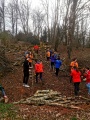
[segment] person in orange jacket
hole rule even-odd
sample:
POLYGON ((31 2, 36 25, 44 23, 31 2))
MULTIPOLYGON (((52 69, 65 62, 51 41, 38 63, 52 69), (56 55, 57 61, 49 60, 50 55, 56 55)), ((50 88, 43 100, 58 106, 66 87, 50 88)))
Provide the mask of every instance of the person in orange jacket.
POLYGON ((32 66, 33 56, 33 55, 30 51, 28 58, 30 68, 32 66))
POLYGON ((77 58, 74 58, 72 62, 71 61, 70 66, 71 70, 73 70, 73 67, 77 67, 78 69, 78 65, 77 58))
POLYGON ((36 79, 36 83, 38 83, 38 75, 40 75, 40 79, 43 83, 42 76, 42 75, 44 71, 43 70, 43 66, 42 61, 38 60, 36 60, 35 67, 36 79))
POLYGON ((71 79, 74 84, 74 91, 75 95, 78 95, 79 91, 79 87, 81 80, 81 73, 76 66, 74 66, 72 71, 71 72, 71 79))
POLYGON ((50 60, 50 53, 49 48, 46 53, 47 62, 48 61, 50 60))

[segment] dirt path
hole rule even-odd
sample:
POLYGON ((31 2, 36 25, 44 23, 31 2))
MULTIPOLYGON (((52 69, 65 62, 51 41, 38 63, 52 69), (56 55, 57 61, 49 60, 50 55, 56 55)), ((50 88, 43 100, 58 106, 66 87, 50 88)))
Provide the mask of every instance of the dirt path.
MULTIPOLYGON (((5 88, 6 92, 10 99, 8 100, 11 102, 20 100, 20 99, 28 97, 32 95, 37 91, 35 90, 42 89, 52 89, 58 91, 62 93, 62 95, 71 96, 73 96, 74 95, 73 90, 73 83, 72 85, 69 81, 69 77, 65 77, 61 75, 62 73, 64 75, 64 71, 63 73, 60 72, 59 75, 58 79, 55 75, 55 72, 54 71, 50 71, 50 63, 47 63, 47 62, 43 56, 42 59, 43 57, 44 69, 43 77, 44 81, 44 85, 43 86, 40 82, 40 80, 38 84, 35 83, 35 78, 34 76, 33 83, 33 87, 32 85, 32 81, 33 80, 29 79, 28 83, 30 86, 30 88, 27 88, 23 87, 23 83, 22 85, 23 79, 23 72, 22 65, 18 66, 13 66, 13 71, 5 76, 2 80, 2 83, 5 88)), ((8 59, 13 63, 14 63, 18 56, 21 56, 20 52, 19 52, 15 54, 11 53, 8 54, 10 55, 7 54, 8 59)), ((81 90, 80 95, 86 96, 88 95, 83 93, 87 93, 86 88, 85 90, 85 85, 82 84, 86 84, 85 83, 81 83, 81 90)), ((23 54, 22 55, 23 57, 23 54)))
MULTIPOLYGON (((64 77, 60 74, 65 74, 60 72, 58 78, 56 77, 54 72, 53 71, 49 71, 49 63, 45 62, 45 59, 43 58, 44 67, 44 71, 43 76, 44 84, 43 86, 39 80, 39 82, 37 85, 35 82, 35 77, 33 80, 33 85, 32 87, 32 82, 29 78, 28 84, 30 85, 30 88, 27 88, 23 87, 23 76, 22 65, 18 66, 13 66, 13 70, 12 72, 7 74, 2 80, 2 84, 4 87, 7 94, 9 98, 9 103, 13 102, 18 101, 21 99, 30 97, 31 96, 38 90, 42 90, 51 89, 62 93, 62 95, 69 96, 74 96, 73 87, 73 83, 72 85, 69 81, 69 77, 64 77)), ((70 113, 74 111, 74 112, 77 110, 72 110, 64 108, 65 107, 57 106, 36 106, 20 105, 20 112, 23 116, 23 111, 25 115, 26 114, 27 114, 28 120, 33 116, 37 119, 36 120, 42 120, 42 116, 46 117, 45 120, 56 120, 55 117, 58 120, 59 120, 58 117, 61 117, 59 116, 64 115, 70 113), (39 119, 38 118, 39 115, 39 119), (26 110, 27 109, 29 110, 26 110), (49 118, 50 116, 50 119, 49 118)), ((88 97, 87 94, 87 90, 84 82, 82 82, 80 88, 81 88, 80 93, 81 96, 88 97)), ((16 54, 11 53, 7 54, 8 59, 12 62, 14 62, 18 55, 19 57, 20 53, 19 52, 16 54)), ((22 55, 23 57, 23 53, 22 51, 22 55)), ((64 120, 63 118, 62 120, 64 120)))

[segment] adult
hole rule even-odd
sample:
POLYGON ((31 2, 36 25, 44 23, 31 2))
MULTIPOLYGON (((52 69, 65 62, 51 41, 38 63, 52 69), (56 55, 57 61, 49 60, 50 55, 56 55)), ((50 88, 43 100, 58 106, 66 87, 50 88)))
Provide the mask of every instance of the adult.
POLYGON ((29 56, 29 52, 26 48, 25 54, 24 52, 24 57, 28 57, 29 56))
POLYGON ((23 86, 27 87, 31 87, 28 85, 29 73, 29 61, 28 60, 30 59, 26 58, 25 59, 25 60, 23 64, 23 71, 24 75, 23 80, 23 86))

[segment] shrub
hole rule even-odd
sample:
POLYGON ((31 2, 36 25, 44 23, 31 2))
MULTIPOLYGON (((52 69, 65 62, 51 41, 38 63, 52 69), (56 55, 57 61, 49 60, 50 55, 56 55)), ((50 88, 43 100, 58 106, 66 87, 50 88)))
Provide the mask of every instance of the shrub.
POLYGON ((35 36, 31 33, 25 34, 21 32, 20 31, 16 37, 16 38, 18 41, 22 41, 29 42, 34 45, 37 44, 39 44, 39 38, 38 40, 37 36, 35 36))
POLYGON ((13 36, 9 33, 11 32, 6 31, 5 32, 1 32, 0 35, 1 44, 7 46, 9 45, 11 41, 10 41, 12 37, 13 36))

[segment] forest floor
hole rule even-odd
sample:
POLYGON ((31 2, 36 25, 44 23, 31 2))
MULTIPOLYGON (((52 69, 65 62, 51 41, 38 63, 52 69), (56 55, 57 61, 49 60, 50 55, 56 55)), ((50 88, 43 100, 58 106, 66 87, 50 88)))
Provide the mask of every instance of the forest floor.
MULTIPOLYGON (((44 82, 43 86, 39 80, 39 83, 37 85, 35 82, 35 76, 33 80, 33 85, 31 79, 29 79, 28 84, 31 86, 28 88, 23 87, 23 69, 22 65, 13 65, 12 67, 13 71, 8 73, 2 78, 1 82, 4 87, 6 92, 9 99, 9 103, 17 102, 18 101, 22 99, 25 99, 29 97, 34 95, 34 93, 38 90, 46 90, 50 89, 56 91, 61 92, 61 94, 66 96, 69 97, 74 96, 73 85, 74 84, 70 83, 69 78, 68 76, 65 76, 65 72, 59 72, 59 76, 57 77, 56 77, 54 72, 53 71, 49 71, 50 67, 50 63, 47 63, 44 57, 42 57, 44 66, 44 70, 43 77, 44 82)), ((14 105, 19 108, 19 113, 17 113, 21 116, 21 120, 90 120, 90 102, 86 102, 85 104, 80 104, 76 106, 76 109, 53 105, 54 106, 44 105, 39 106, 35 105, 20 104, 14 105), (82 109, 77 109, 77 107, 81 108, 82 109)), ((84 50, 80 49, 74 49, 74 51, 72 53, 72 58, 75 57, 77 57, 79 64, 82 68, 85 64, 86 65, 90 66, 90 48, 85 48, 84 50)), ((23 50, 17 51, 11 51, 11 50, 6 52, 6 55, 9 61, 13 64, 15 63, 16 59, 18 59, 21 57, 22 62, 24 60, 22 59, 25 51, 23 50)), ((90 98, 87 93, 87 89, 83 80, 80 85, 80 91, 79 95, 85 98, 90 99, 90 98)), ((59 51, 60 51, 60 56, 64 58, 67 58, 67 53, 65 49, 65 48, 62 47, 59 51)), ((71 63, 68 63, 68 67, 69 65, 71 63)), ((76 99, 78 99, 77 96, 76 99)), ((16 119, 19 120, 19 119, 20 118, 16 119)), ((11 120, 13 120, 12 118, 11 120)))

